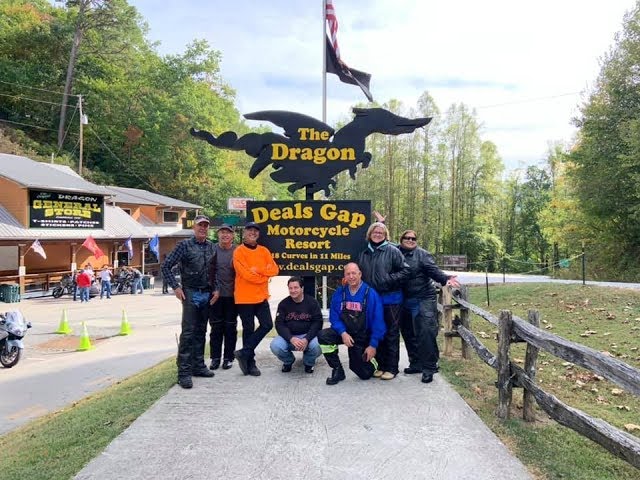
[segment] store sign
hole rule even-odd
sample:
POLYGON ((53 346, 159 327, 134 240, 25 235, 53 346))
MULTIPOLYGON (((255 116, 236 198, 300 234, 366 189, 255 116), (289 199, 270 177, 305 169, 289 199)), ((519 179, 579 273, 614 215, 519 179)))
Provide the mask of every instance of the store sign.
POLYGON ((253 198, 232 197, 228 199, 227 209, 230 211, 239 211, 243 212, 246 211, 247 202, 253 200, 253 198))
POLYGON ((358 255, 366 245, 365 238, 366 231, 370 223, 371 201, 293 201, 252 201, 247 203, 247 221, 252 221, 261 225, 259 243, 267 247, 271 252, 280 269, 280 275, 298 275, 307 276, 316 275, 341 276, 345 264, 356 260, 358 255))
POLYGON ((92 194, 46 191, 38 190, 29 190, 29 228, 58 228, 62 229, 71 228, 104 229, 104 196, 92 194))
POLYGON ((253 132, 239 137, 235 132, 227 131, 217 137, 209 132, 192 128, 190 132, 195 137, 206 141, 214 147, 245 152, 256 159, 249 170, 249 178, 254 178, 270 165, 275 171, 271 175, 272 179, 279 183, 291 183, 288 189, 292 192, 305 187, 307 194, 323 190, 326 196, 330 195, 330 186, 335 186, 334 177, 342 171, 348 171, 354 180, 358 166, 367 168, 373 156, 364 150, 366 138, 373 133, 392 135, 410 133, 428 124, 432 118, 406 118, 381 108, 353 108, 354 119, 336 131, 327 124, 307 115, 293 112, 276 110, 256 112, 244 115, 247 119, 271 122, 284 130, 283 134, 272 132, 260 133, 253 132))

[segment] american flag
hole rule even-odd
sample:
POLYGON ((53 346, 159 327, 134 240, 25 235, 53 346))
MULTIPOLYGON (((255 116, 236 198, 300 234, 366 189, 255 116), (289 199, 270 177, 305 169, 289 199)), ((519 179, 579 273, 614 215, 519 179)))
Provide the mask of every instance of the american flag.
POLYGON ((36 239, 31 246, 31 249, 36 253, 43 257, 44 259, 48 259, 47 258, 46 254, 41 244, 38 239, 36 239))
POLYGON ((331 0, 326 0, 325 9, 325 13, 326 19, 328 23, 330 34, 331 42, 333 47, 336 54, 337 59, 340 60, 340 53, 338 44, 337 39, 338 23, 334 7, 331 0))

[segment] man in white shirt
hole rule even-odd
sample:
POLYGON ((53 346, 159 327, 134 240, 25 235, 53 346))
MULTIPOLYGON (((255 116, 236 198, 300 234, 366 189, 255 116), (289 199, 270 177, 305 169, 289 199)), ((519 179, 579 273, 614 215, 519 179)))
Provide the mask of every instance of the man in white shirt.
POLYGON ((101 285, 101 289, 100 298, 101 300, 106 293, 107 300, 111 298, 111 286, 112 274, 111 270, 109 266, 105 265, 100 273, 101 285))

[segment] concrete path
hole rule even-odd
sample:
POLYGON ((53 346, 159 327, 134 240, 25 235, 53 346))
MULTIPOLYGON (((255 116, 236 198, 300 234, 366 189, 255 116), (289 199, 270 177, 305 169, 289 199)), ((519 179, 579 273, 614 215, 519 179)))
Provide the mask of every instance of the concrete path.
POLYGON ((236 365, 228 371, 218 370, 213 379, 195 378, 193 390, 174 387, 79 473, 77 479, 262 479, 266 480, 289 479, 475 479, 531 479, 525 468, 505 447, 439 374, 430 385, 421 384, 418 376, 401 374, 393 381, 371 380, 362 382, 349 371, 346 380, 335 386, 325 386, 325 379, 331 369, 320 359, 315 374, 305 374, 299 358, 290 374, 280 373, 281 365, 269 351, 266 339, 256 357, 263 376, 256 378, 243 376, 236 365))

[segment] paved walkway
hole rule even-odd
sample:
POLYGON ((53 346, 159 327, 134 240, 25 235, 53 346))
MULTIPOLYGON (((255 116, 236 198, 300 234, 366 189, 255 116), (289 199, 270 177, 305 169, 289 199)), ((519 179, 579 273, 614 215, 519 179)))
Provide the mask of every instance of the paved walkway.
MULTIPOLYGON (((269 351, 267 338, 258 351, 258 363, 264 375, 258 378, 242 376, 236 364, 230 371, 219 370, 213 379, 195 378, 192 391, 175 386, 80 472, 77 479, 265 479, 448 479, 531 479, 528 473, 439 374, 429 386, 421 383, 418 376, 399 375, 394 381, 371 380, 363 382, 348 371, 346 380, 333 388, 324 384, 330 370, 322 358, 314 374, 304 374, 300 358, 289 375, 280 372, 280 364, 269 351)), ((175 353, 175 334, 179 329, 179 304, 173 297, 156 294, 141 297, 123 296, 82 305, 67 300, 41 299, 10 305, 25 310, 35 327, 28 336, 26 364, 2 372, 1 381, 43 384, 46 377, 62 386, 70 377, 70 365, 82 360, 101 382, 89 381, 76 394, 66 393, 60 400, 65 404, 131 374, 123 360, 132 358, 140 370, 141 358, 133 358, 144 349, 152 350, 145 359, 153 362, 175 353), (80 319, 88 321, 92 335, 113 335, 118 332, 121 309, 125 307, 135 328, 132 337, 110 337, 90 352, 45 353, 35 346, 51 339, 63 306, 68 307, 71 325, 77 331, 80 319)), ((272 281, 272 310, 286 294, 286 276, 272 281)), ((74 372, 74 383, 81 380, 74 372)), ((401 366, 408 365, 403 355, 401 366)), ((36 401, 26 398, 24 404, 36 401)))
POLYGON ((326 386, 324 382, 330 370, 322 359, 314 374, 305 374, 299 358, 290 374, 280 373, 280 363, 269 353, 266 339, 256 357, 263 376, 256 378, 243 376, 236 365, 228 371, 218 370, 213 379, 195 378, 194 389, 188 390, 175 386, 80 472, 76 479, 262 479, 266 480, 289 479, 435 479, 514 480, 531 478, 525 469, 439 374, 430 385, 421 384, 418 376, 401 374, 393 381, 370 380, 362 382, 349 371, 346 380, 335 386, 326 386))

